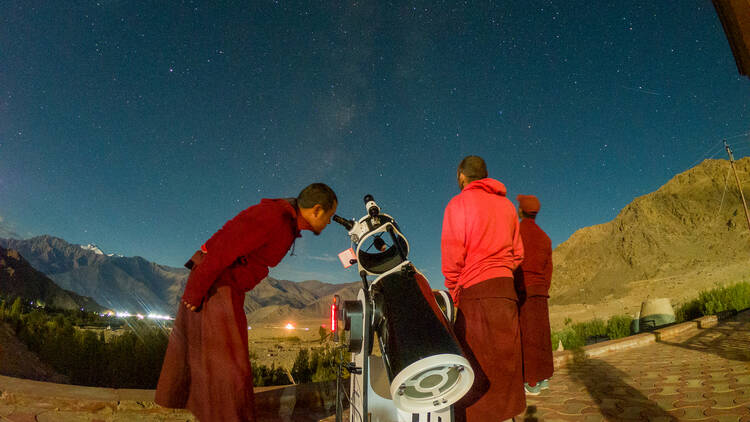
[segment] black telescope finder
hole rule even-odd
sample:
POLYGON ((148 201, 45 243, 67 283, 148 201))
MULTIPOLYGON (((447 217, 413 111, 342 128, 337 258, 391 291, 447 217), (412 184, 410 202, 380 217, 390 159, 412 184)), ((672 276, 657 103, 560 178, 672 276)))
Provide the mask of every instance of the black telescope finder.
POLYGON ((354 221, 348 220, 337 215, 334 215, 332 218, 334 222, 335 222, 341 225, 348 231, 352 229, 354 225, 354 221))
POLYGON ((379 215, 380 210, 378 206, 375 202, 373 196, 369 194, 368 194, 364 196, 365 209, 366 208, 368 212, 368 213, 371 217, 375 217, 379 215))

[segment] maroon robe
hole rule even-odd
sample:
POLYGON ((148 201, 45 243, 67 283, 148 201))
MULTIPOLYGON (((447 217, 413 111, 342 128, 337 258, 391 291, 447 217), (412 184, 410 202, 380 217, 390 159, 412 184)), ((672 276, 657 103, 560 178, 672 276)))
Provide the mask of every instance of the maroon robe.
POLYGON ((517 298, 513 283, 513 278, 504 277, 487 280, 462 290, 454 331, 475 374, 475 380, 469 393, 456 403, 454 410, 457 422, 471 422, 500 421, 511 418, 522 413, 526 407, 525 395, 523 387, 523 374, 517 298))
POLYGON ((260 204, 247 209, 231 220, 205 244, 207 253, 194 255, 194 266, 189 277, 182 300, 199 307, 197 312, 188 311, 181 303, 176 317, 156 391, 155 403, 172 408, 188 408, 201 422, 246 422, 255 420, 252 371, 249 359, 246 316, 243 309, 245 292, 259 283, 268 273, 268 267, 279 263, 303 228, 310 228, 297 212, 291 201, 264 199, 260 204))
POLYGON ((526 218, 521 221, 520 230, 525 250, 525 259, 515 274, 516 283, 519 299, 519 316, 523 354, 524 382, 533 385, 552 376, 554 369, 549 318, 548 302, 552 271, 552 257, 551 242, 549 238, 533 219, 526 218))

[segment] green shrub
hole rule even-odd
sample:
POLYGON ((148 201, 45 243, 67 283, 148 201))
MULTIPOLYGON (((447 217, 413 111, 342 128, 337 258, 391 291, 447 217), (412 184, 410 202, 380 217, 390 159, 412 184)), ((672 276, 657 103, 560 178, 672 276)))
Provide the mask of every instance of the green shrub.
POLYGON ((577 323, 571 325, 560 331, 552 333, 551 338, 553 350, 557 349, 559 342, 562 342, 564 349, 569 350, 579 348, 585 345, 588 339, 594 337, 607 337, 610 339, 615 339, 625 337, 630 335, 630 326, 632 318, 625 315, 614 315, 606 323, 602 320, 597 318, 590 321, 577 323))
POLYGON ((698 298, 701 304, 701 312, 705 315, 710 315, 729 310, 739 311, 750 307, 750 283, 742 282, 727 287, 717 288, 707 291, 701 292, 698 298))
POLYGON ((298 354, 293 364, 291 372, 294 379, 296 383, 309 383, 312 378, 312 374, 315 368, 310 369, 309 358, 309 349, 301 349, 298 354))
POLYGON ((741 282, 730 286, 720 287, 700 292, 699 297, 683 304, 675 311, 676 321, 681 322, 697 318, 706 315, 712 315, 726 311, 739 311, 745 309, 750 308, 750 283, 746 282, 741 282))
POLYGON ((573 349, 579 348, 585 345, 585 338, 580 336, 576 331, 569 327, 561 331, 556 332, 552 333, 551 337, 553 350, 556 350, 558 346, 560 341, 562 342, 564 349, 568 350, 573 349))
POLYGON ((252 365, 253 381, 255 386, 262 386, 285 385, 291 384, 286 371, 283 367, 277 367, 273 363, 270 368, 264 365, 252 365))
POLYGON ((700 307, 700 303, 698 299, 694 299, 690 301, 685 303, 678 307, 675 313, 675 321, 679 323, 691 320, 702 316, 700 307))
MULTIPOLYGON (((339 348, 326 346, 324 347, 314 348, 311 353, 308 349, 303 349, 299 351, 291 372, 294 378, 297 383, 326 381, 335 380, 337 375, 339 363, 344 363, 348 362, 348 353, 343 353, 339 348)), ((342 376, 348 378, 348 371, 343 371, 342 376)))
POLYGON ((613 315, 608 321, 606 327, 606 335, 611 339, 616 339, 624 337, 631 335, 630 327, 633 319, 632 317, 625 315, 613 315))
POLYGON ((607 332, 607 328, 605 322, 598 318, 591 320, 591 321, 576 323, 570 327, 575 331, 577 335, 585 340, 590 337, 601 336, 606 336, 607 332))

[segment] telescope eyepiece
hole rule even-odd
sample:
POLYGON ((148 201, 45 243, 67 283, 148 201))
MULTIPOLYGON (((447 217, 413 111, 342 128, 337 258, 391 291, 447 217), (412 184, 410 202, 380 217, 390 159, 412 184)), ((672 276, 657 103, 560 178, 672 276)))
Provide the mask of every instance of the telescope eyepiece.
POLYGON ((365 209, 366 208, 368 212, 368 213, 371 217, 375 217, 379 215, 380 210, 378 206, 375 202, 373 197, 370 193, 364 196, 365 209))
POLYGON ((351 230, 354 226, 354 222, 350 220, 341 217, 335 214, 332 218, 335 222, 343 226, 347 231, 351 230))

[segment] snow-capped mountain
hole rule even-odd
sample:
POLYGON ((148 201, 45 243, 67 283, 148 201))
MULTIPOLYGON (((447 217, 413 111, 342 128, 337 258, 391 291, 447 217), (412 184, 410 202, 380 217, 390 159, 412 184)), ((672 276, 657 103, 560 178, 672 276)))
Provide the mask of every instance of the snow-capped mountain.
POLYGON ((109 257, 123 257, 123 255, 119 254, 110 253, 108 254, 104 253, 97 245, 93 244, 89 244, 85 245, 78 245, 80 248, 84 250, 93 252, 98 255, 101 255, 109 257))
MULTIPOLYGON (((98 255, 105 255, 104 253, 97 245, 93 244, 88 244, 86 245, 79 245, 81 249, 94 252, 98 255)), ((110 256, 112 255, 107 255, 110 256)))

